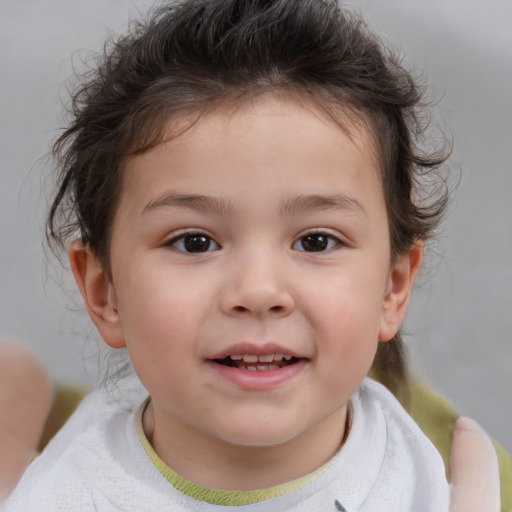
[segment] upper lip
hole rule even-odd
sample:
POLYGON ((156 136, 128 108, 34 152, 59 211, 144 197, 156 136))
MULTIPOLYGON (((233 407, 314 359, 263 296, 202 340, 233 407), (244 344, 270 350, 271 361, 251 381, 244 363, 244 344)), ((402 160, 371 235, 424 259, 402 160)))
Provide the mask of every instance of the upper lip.
POLYGON ((295 351, 273 342, 269 342, 262 345, 246 342, 233 345, 209 357, 210 360, 221 360, 234 355, 251 355, 262 356, 274 354, 281 354, 285 356, 290 356, 294 358, 304 358, 295 351))

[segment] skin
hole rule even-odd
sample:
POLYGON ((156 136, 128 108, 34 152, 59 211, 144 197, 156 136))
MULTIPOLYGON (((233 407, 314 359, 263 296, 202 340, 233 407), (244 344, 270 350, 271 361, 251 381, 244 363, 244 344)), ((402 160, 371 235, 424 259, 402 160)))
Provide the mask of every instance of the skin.
POLYGON ((144 419, 145 431, 157 454, 179 474, 201 485, 225 489, 255 489, 276 485, 310 473, 334 456, 345 435, 348 400, 371 366, 378 342, 392 339, 404 319, 414 279, 421 265, 422 245, 416 244, 392 266, 385 203, 377 159, 369 134, 359 125, 343 131, 314 109, 268 95, 234 110, 218 109, 204 116, 186 132, 127 162, 121 200, 113 223, 109 277, 89 250, 76 241, 69 250, 71 265, 90 315, 105 341, 114 348, 127 347, 137 374, 151 394, 151 405, 144 419), (300 362, 284 369, 255 371, 229 368, 217 362, 228 355, 266 355, 274 353, 290 354, 300 362), (190 252, 190 243, 203 237, 199 252, 190 252), (322 242, 326 243, 319 252, 309 250, 322 242))
POLYGON ((52 394, 52 388, 50 378, 30 351, 21 345, 0 340, 0 412, 0 479, 0 501, 10 493, 35 453, 35 449, 51 404, 52 394))
POLYGON ((496 453, 491 440, 476 422, 466 417, 460 417, 455 421, 450 461, 450 466, 452 478, 450 512, 466 512, 484 510, 491 512, 500 512, 500 483, 499 466, 496 453))
POLYGON ((262 488, 282 483, 313 471, 334 455, 343 440, 348 400, 371 366, 379 340, 390 340, 403 320, 413 281, 421 262, 422 246, 414 246, 392 269, 385 203, 375 153, 366 130, 353 126, 349 136, 315 110, 267 96, 233 111, 215 110, 183 134, 127 162, 123 194, 114 220, 111 244, 111 282, 88 251, 71 249, 71 264, 92 318, 106 342, 115 347, 127 347, 136 371, 153 398, 146 423, 151 426, 150 440, 160 457, 180 474, 204 486, 228 489, 262 488), (212 362, 219 357, 244 354, 286 353, 301 359, 294 374, 275 383, 268 382, 270 371, 259 382, 241 383, 222 373, 226 368, 212 362), (212 250, 193 254, 183 251, 183 236, 193 233, 210 237, 212 250), (301 245, 306 235, 318 236, 321 232, 329 244, 326 251, 308 252, 301 245))

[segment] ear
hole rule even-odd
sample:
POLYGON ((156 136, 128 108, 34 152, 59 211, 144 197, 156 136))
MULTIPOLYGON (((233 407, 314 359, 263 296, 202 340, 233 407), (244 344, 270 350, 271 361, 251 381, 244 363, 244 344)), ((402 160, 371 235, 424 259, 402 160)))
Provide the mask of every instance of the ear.
POLYGON ((416 241, 407 254, 399 257, 390 274, 387 291, 384 299, 379 332, 379 341, 389 341, 394 337, 401 325, 405 317, 413 285, 422 263, 424 246, 422 241, 416 241))
POLYGON ((110 280, 95 256, 80 241, 76 241, 71 244, 68 252, 71 268, 90 317, 104 340, 107 344, 114 348, 121 348, 125 346, 125 342, 117 309, 115 291, 110 280))

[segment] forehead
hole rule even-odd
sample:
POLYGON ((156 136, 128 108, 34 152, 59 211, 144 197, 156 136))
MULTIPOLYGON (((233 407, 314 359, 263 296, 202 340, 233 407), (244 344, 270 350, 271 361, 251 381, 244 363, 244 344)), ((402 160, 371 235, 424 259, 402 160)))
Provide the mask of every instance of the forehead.
MULTIPOLYGON (((366 117, 340 108, 328 110, 326 105, 320 105, 303 96, 287 97, 281 92, 263 94, 255 98, 220 102, 202 114, 195 113, 178 116, 168 123, 160 143, 144 153, 129 158, 125 161, 123 181, 125 185, 137 178, 141 168, 151 167, 151 163, 167 160, 169 169, 173 168, 176 178, 180 173, 180 165, 187 159, 187 167, 200 164, 199 160, 206 155, 213 165, 213 158, 224 162, 223 167, 236 167, 239 173, 251 171, 258 173, 256 166, 266 159, 268 165, 273 166, 276 159, 290 157, 290 163, 303 157, 318 160, 318 166, 323 165, 330 167, 345 163, 349 154, 366 160, 366 167, 372 170, 376 179, 380 182, 380 156, 375 143, 375 138, 366 117), (255 161, 251 152, 255 151, 258 157, 255 161), (244 159, 243 165, 237 162, 244 159)), ((316 180, 316 172, 311 168, 310 179, 316 180)), ((216 172, 212 164, 211 172, 216 172)))
POLYGON ((197 192, 235 197, 243 191, 255 191, 265 182, 267 196, 287 194, 291 196, 307 192, 324 194, 340 186, 350 188, 354 186, 369 192, 369 196, 383 194, 377 155, 371 135, 363 122, 349 121, 348 116, 339 123, 315 105, 274 96, 267 95, 235 105, 222 104, 190 122, 190 117, 169 125, 166 140, 146 153, 129 159, 126 165, 124 191, 130 195, 130 199, 150 200, 162 192, 162 187, 183 188, 193 193, 197 192))

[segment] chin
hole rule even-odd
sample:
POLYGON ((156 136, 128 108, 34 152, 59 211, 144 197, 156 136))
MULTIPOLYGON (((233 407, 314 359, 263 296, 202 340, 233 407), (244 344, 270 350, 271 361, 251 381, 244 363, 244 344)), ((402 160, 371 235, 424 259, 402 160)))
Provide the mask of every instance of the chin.
POLYGON ((269 448, 281 445, 284 445, 300 435, 295 429, 285 428, 279 428, 275 425, 270 428, 268 423, 262 424, 259 428, 253 423, 245 428, 241 427, 235 430, 231 429, 218 436, 222 440, 230 445, 245 448, 269 448))

